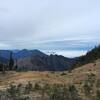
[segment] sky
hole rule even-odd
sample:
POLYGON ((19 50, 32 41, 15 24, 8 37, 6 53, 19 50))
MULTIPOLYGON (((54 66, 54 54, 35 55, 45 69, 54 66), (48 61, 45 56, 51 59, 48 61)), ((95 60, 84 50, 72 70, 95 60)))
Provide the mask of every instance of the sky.
POLYGON ((61 54, 65 56, 72 57, 82 55, 95 46, 100 44, 100 0, 0 0, 0 49, 25 49, 23 48, 30 49, 38 49, 44 51, 42 52, 50 53, 54 52, 58 54, 61 54))

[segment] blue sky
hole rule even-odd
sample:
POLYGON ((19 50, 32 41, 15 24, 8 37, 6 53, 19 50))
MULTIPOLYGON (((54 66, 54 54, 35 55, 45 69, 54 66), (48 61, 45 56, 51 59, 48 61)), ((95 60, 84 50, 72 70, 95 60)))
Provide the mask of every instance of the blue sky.
POLYGON ((0 49, 24 49, 22 48, 31 49, 39 49, 45 52, 52 51, 62 54, 66 56, 77 56, 85 53, 96 45, 100 44, 100 0, 0 0, 0 49))

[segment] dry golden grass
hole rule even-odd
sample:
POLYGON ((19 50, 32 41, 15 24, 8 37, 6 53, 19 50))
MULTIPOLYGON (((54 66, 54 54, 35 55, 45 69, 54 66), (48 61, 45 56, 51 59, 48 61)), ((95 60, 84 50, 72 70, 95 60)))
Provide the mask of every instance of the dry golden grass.
POLYGON ((74 70, 70 73, 66 72, 68 71, 62 72, 50 72, 46 71, 44 72, 40 72, 36 71, 38 72, 33 71, 23 72, 13 72, 15 71, 10 72, 6 72, 6 73, 4 76, 1 72, 0 75, 0 89, 4 89, 8 87, 9 85, 9 84, 13 83, 14 84, 18 84, 20 83, 25 84, 29 81, 33 83, 33 84, 38 82, 44 84, 42 83, 55 84, 53 83, 60 84, 66 84, 75 83, 77 86, 77 84, 79 85, 82 81, 83 80, 84 80, 87 74, 91 72, 95 74, 97 79, 99 79, 100 77, 100 59, 94 62, 97 64, 94 67, 94 63, 87 64, 81 67, 74 70), (62 73, 65 73, 65 75, 62 75, 62 73))

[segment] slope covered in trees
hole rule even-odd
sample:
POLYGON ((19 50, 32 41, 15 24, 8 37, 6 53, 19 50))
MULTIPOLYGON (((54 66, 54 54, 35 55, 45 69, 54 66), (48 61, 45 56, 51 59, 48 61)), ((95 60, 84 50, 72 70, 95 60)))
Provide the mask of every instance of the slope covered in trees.
POLYGON ((88 51, 86 55, 78 57, 77 60, 76 64, 74 65, 77 67, 88 63, 93 62, 98 59, 100 58, 100 45, 98 46, 97 46, 90 51, 89 52, 88 51))

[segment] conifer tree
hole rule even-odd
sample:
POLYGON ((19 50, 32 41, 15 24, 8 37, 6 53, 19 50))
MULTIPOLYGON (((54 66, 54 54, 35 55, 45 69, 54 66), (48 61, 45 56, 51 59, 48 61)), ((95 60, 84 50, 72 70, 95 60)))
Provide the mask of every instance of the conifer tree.
MULTIPOLYGON (((1 60, 0 62, 0 70, 1 70, 4 75, 5 73, 5 66, 2 61, 1 60)), ((1 54, 0 52, 0 59, 1 57, 0 61, 1 59, 2 60, 1 54)))
POLYGON ((14 65, 14 61, 12 56, 13 54, 11 51, 10 55, 9 66, 9 70, 12 70, 14 65))

